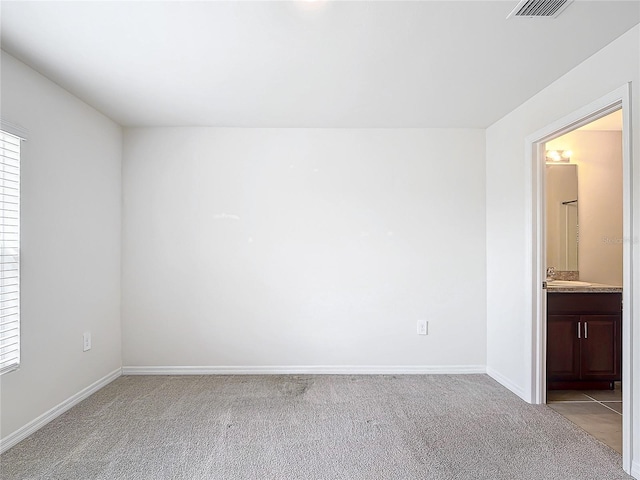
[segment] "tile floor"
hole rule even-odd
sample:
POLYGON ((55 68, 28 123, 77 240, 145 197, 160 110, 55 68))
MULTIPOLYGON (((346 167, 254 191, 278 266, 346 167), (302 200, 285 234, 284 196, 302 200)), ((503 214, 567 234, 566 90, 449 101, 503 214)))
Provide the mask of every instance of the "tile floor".
POLYGON ((615 390, 591 390, 587 391, 567 390, 552 390, 547 392, 547 402, 548 406, 618 452, 622 454, 622 393, 620 388, 617 384, 615 390))

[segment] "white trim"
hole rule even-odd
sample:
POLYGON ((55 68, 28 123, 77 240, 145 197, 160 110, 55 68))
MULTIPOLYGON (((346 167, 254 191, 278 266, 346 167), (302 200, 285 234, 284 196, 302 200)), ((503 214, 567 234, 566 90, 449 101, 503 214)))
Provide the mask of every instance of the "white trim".
POLYGON ((0 440, 0 453, 3 453, 29 436, 77 404, 122 375, 122 369, 118 368, 67 399, 22 427, 0 440))
POLYGON ((633 462, 632 466, 631 467, 631 471, 630 473, 632 477, 636 479, 640 479, 640 462, 633 462))
POLYGON ((486 373, 492 378, 506 388, 515 394, 525 401, 529 403, 525 390, 521 387, 517 385, 507 378, 492 368, 490 367, 486 367, 486 373))
POLYGON ((634 239, 633 220, 635 213, 633 209, 633 176, 632 137, 631 86, 630 82, 620 94, 623 114, 622 148, 623 166, 623 213, 623 238, 629 239, 628 243, 623 243, 623 290, 622 297, 623 301, 622 324, 622 378, 623 420, 622 425, 623 469, 630 474, 632 466, 634 447, 634 440, 638 435, 638 431, 634 434, 633 425, 638 414, 637 406, 634 402, 633 392, 636 387, 634 379, 638 373, 634 373, 634 359, 639 354, 638 345, 634 343, 634 332, 633 319, 635 318, 636 306, 640 304, 640 296, 636 289, 633 281, 634 273, 634 259, 637 255, 636 239, 634 239))
POLYGON ((482 374, 486 373, 486 367, 482 365, 417 366, 415 365, 401 366, 321 366, 312 365, 308 366, 126 366, 122 368, 123 375, 234 375, 257 374, 261 375, 276 374, 482 374))
MULTIPOLYGON (((527 223, 526 227, 526 252, 531 261, 527 263, 527 279, 531 282, 526 294, 527 309, 531 312, 530 327, 527 331, 526 345, 530 345, 530 354, 527 358, 527 370, 530 374, 529 402, 537 404, 545 402, 546 390, 546 360, 545 356, 546 320, 546 297, 541 287, 545 275, 543 254, 544 250, 544 200, 543 196, 544 176, 543 146, 544 142, 580 127, 598 118, 621 108, 624 116, 622 137, 623 143, 623 238, 633 239, 632 221, 633 217, 631 129, 631 85, 628 83, 586 106, 562 118, 526 137, 525 142, 527 223)), ((632 311, 637 301, 640 305, 640 297, 634 290, 632 283, 634 264, 633 240, 623 243, 623 308, 622 331, 623 437, 623 469, 628 473, 631 469, 633 446, 633 423, 636 412, 632 402, 633 382, 633 354, 639 354, 637 345, 634 352, 632 325, 632 311)))
POLYGON ((25 128, 16 124, 0 119, 0 129, 23 140, 28 140, 28 130, 25 128))

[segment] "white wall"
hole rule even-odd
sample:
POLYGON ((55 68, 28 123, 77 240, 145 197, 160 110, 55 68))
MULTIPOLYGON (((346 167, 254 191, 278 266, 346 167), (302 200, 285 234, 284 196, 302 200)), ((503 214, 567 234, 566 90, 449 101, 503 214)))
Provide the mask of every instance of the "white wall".
POLYGON ((622 285, 623 270, 622 251, 623 228, 622 163, 622 131, 590 131, 576 130, 546 143, 546 148, 552 150, 564 149, 573 151, 571 162, 577 164, 579 199, 579 264, 580 280, 611 285, 622 285))
POLYGON ((128 366, 481 366, 485 365, 485 288, 484 131, 432 129, 248 129, 152 128, 125 130, 124 156, 123 305, 123 365, 128 366), (416 320, 429 319, 429 336, 416 335, 416 320))
POLYGON ((19 370, 1 376, 1 437, 5 437, 121 366, 120 301, 121 164, 122 132, 119 126, 33 70, 2 51, 1 76, 2 119, 28 129, 28 142, 23 142, 22 173, 21 250, 22 254, 21 287, 22 362, 19 370), (93 348, 84 354, 82 350, 83 331, 92 331, 93 348))
MULTIPOLYGON (((527 263, 531 261, 526 252, 527 224, 525 149, 525 137, 615 90, 628 82, 632 82, 633 128, 634 245, 637 249, 640 224, 640 134, 640 113, 637 100, 640 96, 640 26, 636 26, 625 34, 552 84, 508 115, 487 129, 487 186, 487 333, 488 339, 487 362, 488 369, 527 397, 531 394, 530 345, 526 344, 531 313, 527 308, 531 279, 527 277, 527 263)), ((637 463, 640 458, 640 415, 634 419, 636 436, 635 457, 637 463)), ((640 256, 636 256, 633 264, 635 285, 640 284, 640 256)), ((637 313, 634 315, 634 343, 640 346, 640 326, 637 313)), ((636 382, 635 394, 636 411, 640 411, 640 385, 636 382)), ((637 287, 634 291, 635 305, 640 305, 637 287)), ((640 371, 640 356, 635 357, 636 372, 640 371)))

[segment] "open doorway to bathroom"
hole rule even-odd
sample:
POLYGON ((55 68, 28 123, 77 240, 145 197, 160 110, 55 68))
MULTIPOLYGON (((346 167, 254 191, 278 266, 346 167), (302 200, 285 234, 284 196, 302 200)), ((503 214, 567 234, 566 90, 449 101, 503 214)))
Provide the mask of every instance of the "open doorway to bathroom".
MULTIPOLYGON (((619 110, 622 110, 622 214, 623 234, 621 239, 622 249, 622 298, 624 307, 622 311, 621 343, 622 445, 622 468, 629 474, 633 466, 637 471, 637 462, 633 462, 634 438, 638 437, 637 420, 640 416, 640 399, 636 393, 638 372, 633 360, 640 357, 640 342, 634 341, 633 318, 637 316, 634 309, 640 305, 640 290, 632 287, 632 280, 640 270, 640 258, 632 221, 636 213, 633 200, 636 195, 632 174, 632 124, 631 84, 627 83, 529 135, 525 138, 528 189, 526 196, 530 217, 527 223, 530 227, 526 249, 531 260, 528 274, 530 289, 526 298, 531 315, 529 327, 525 334, 529 348, 530 396, 532 403, 547 404, 547 325, 546 242, 545 188, 546 164, 546 143, 619 110)), ((595 337, 594 323, 587 323, 587 336, 595 337)), ((584 335, 584 326, 580 320, 581 336, 584 335)), ((578 191, 578 209, 581 203, 581 193, 578 191)), ((579 224, 579 235, 583 231, 579 224)), ((578 271, 582 270, 578 264, 578 271)))
POLYGON ((623 441, 622 347, 623 237, 623 117, 620 109, 545 142, 545 261, 547 291, 546 356, 546 395, 547 405, 621 454, 623 441))

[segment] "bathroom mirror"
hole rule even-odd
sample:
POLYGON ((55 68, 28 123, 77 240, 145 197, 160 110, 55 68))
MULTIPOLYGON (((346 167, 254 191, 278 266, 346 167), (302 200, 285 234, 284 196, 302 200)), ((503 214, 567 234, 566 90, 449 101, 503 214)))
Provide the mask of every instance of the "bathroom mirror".
POLYGON ((577 164, 546 164, 546 239, 547 267, 553 267, 558 271, 578 271, 578 181, 577 164))

